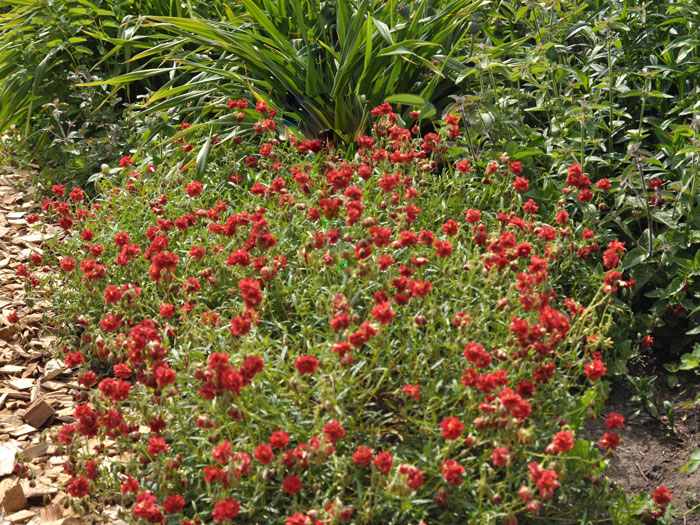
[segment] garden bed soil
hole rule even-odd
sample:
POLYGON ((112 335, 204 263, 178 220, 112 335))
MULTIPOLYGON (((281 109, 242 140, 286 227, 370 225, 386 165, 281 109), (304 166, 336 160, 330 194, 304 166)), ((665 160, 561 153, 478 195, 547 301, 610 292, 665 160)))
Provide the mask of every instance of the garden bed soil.
MULTIPOLYGON (((643 415, 631 420, 627 417, 641 405, 630 401, 635 393, 630 385, 622 383, 614 386, 607 401, 604 415, 617 411, 626 417, 626 427, 620 431, 622 442, 611 459, 609 477, 630 496, 645 492, 650 493, 660 485, 665 485, 673 495, 672 503, 678 511, 675 523, 686 525, 700 525, 700 469, 692 473, 681 473, 680 469, 688 462, 691 454, 700 448, 700 406, 684 408, 685 404, 693 400, 700 390, 700 386, 689 377, 678 388, 669 389, 664 369, 654 371, 658 377, 655 388, 659 401, 668 400, 674 405, 675 434, 667 430, 667 417, 659 413, 659 420, 643 415)), ((593 439, 604 433, 604 418, 599 418, 590 425, 593 439)))

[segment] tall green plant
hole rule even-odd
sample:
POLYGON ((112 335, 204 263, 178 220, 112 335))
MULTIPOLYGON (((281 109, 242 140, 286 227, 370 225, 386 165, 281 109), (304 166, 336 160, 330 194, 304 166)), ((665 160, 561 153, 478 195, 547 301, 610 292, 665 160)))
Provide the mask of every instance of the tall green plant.
MULTIPOLYGON (((136 15, 223 16, 225 10, 221 1, 207 2, 200 0, 187 0, 184 4, 171 0, 0 0, 0 132, 15 124, 21 126, 25 134, 29 134, 33 117, 48 103, 69 102, 78 75, 89 74, 99 79, 127 73, 131 65, 125 62, 131 57, 132 49, 144 48, 123 23, 136 15), (117 40, 121 45, 117 49, 109 40, 117 40)), ((71 117, 84 121, 89 115, 77 116, 84 109, 93 112, 96 108, 71 107, 71 117)))
POLYGON ((454 85, 448 78, 448 71, 464 69, 452 56, 469 34, 472 17, 485 0, 425 0, 408 4, 378 0, 323 2, 316 0, 296 0, 284 2, 241 0, 236 12, 230 11, 228 22, 178 17, 144 17, 136 22, 141 33, 149 34, 153 47, 132 58, 141 61, 139 72, 110 79, 106 83, 119 86, 165 71, 173 71, 173 80, 154 93, 148 101, 166 100, 150 109, 154 111, 175 107, 185 102, 200 104, 202 95, 218 95, 251 90, 260 99, 266 100, 298 122, 307 134, 318 135, 327 129, 343 140, 351 140, 365 131, 370 109, 387 100, 399 103, 425 105, 424 113, 432 113, 434 104, 443 108, 450 100, 445 97, 454 91, 454 85), (213 93, 207 90, 207 81, 221 88, 213 93))

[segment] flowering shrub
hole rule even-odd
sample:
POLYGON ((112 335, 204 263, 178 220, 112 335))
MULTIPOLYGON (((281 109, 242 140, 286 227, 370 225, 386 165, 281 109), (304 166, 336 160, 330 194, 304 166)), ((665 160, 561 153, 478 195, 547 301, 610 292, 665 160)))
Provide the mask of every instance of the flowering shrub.
MULTIPOLYGON (((45 202, 46 220, 57 221, 66 234, 48 247, 42 263, 52 269, 45 286, 65 327, 63 356, 68 366, 79 367, 83 387, 73 422, 64 425, 57 436, 69 458, 64 468, 73 476, 67 489, 78 506, 95 507, 117 501, 131 522, 236 523, 367 523, 468 522, 513 524, 532 516, 579 516, 588 508, 598 512, 610 491, 603 475, 604 455, 617 448, 622 418, 612 414, 599 444, 582 438, 582 424, 601 409, 613 297, 629 284, 617 267, 624 246, 612 239, 599 255, 594 230, 570 219, 564 198, 559 207, 527 197, 534 181, 525 178, 521 164, 502 157, 479 167, 448 152, 449 142, 461 134, 454 115, 433 134, 400 127, 390 105, 375 107, 373 135, 359 138, 354 158, 316 141, 278 141, 267 108, 259 108, 258 143, 221 144, 235 172, 214 173, 195 181, 185 162, 192 148, 175 147, 168 163, 156 167, 146 158, 139 174, 131 157, 121 158, 121 176, 101 182, 97 200, 88 206, 80 191, 54 186, 55 199, 45 202), (578 289, 578 298, 563 294, 578 289)), ((592 200, 596 191, 573 164, 568 185, 579 189, 578 200, 592 200)), ((31 265, 21 269, 34 286, 41 285, 31 265)))

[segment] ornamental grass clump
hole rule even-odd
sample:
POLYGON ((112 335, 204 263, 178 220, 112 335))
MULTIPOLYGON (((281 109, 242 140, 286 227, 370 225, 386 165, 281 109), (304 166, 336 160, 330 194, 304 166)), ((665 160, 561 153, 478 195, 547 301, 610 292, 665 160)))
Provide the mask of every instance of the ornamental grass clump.
MULTIPOLYGON (((604 475, 605 457, 618 446, 622 420, 614 417, 600 443, 587 439, 582 424, 601 410, 614 296, 630 284, 616 266, 624 245, 612 242, 604 256, 596 250, 596 231, 569 216, 566 196, 556 207, 525 197, 538 180, 506 156, 480 166, 447 148, 461 135, 456 115, 427 135, 401 125, 390 104, 375 107, 373 132, 357 141, 354 155, 317 141, 276 139, 274 115, 259 106, 255 138, 222 143, 212 149, 220 164, 197 180, 185 147, 175 144, 161 165, 124 156, 119 174, 97 182, 97 198, 88 205, 80 191, 55 186, 55 197, 44 202, 44 221, 58 222, 64 233, 48 241, 42 264, 21 267, 33 287, 46 289, 64 331, 63 360, 80 371, 76 418, 58 431, 73 504, 86 511, 117 503, 130 523, 425 523, 521 523, 553 516, 563 519, 601 511, 611 491, 604 475), (565 289, 579 289, 579 298, 562 294, 565 289)), ((585 187, 583 201, 605 190, 585 187)), ((572 166, 573 178, 583 187, 578 167, 572 166)))

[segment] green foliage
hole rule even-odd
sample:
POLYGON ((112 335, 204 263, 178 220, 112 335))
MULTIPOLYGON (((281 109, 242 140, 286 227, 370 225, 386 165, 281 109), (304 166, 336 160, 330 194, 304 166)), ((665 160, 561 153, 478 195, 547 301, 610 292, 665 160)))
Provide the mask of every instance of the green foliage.
MULTIPOLYGON (((135 102, 148 85, 150 81, 135 82, 117 98, 104 89, 76 88, 77 84, 128 73, 132 67, 127 61, 134 50, 142 47, 126 22, 136 14, 149 13, 156 15, 197 16, 216 16, 222 9, 220 2, 188 1, 186 10, 179 2, 169 0, 0 0, 0 133, 14 126, 22 132, 28 143, 33 160, 41 162, 49 179, 75 180, 81 183, 117 150, 125 148, 130 134, 129 112, 124 105, 135 102), (118 48, 111 41, 121 42, 118 48)), ((163 82, 152 79, 158 86, 163 82)))
MULTIPOLYGON (((33 266, 26 271, 30 285, 39 274, 54 303, 67 365, 80 367, 79 381, 89 387, 74 424, 63 428, 60 440, 75 469, 69 490, 78 509, 90 509, 102 494, 118 498, 126 520, 162 515, 167 497, 182 496, 186 506, 170 513, 174 518, 219 521, 215 506, 232 497, 241 505, 239 519, 259 523, 303 523, 313 507, 324 522, 334 522, 330 511, 349 510, 355 523, 461 522, 499 523, 600 518, 613 492, 603 474, 608 461, 594 440, 582 439, 584 423, 601 411, 607 388, 600 353, 612 351, 606 335, 615 313, 615 297, 626 284, 615 274, 577 256, 570 243, 590 222, 573 223, 558 216, 570 206, 533 208, 528 194, 513 184, 522 167, 500 152, 488 152, 491 182, 480 182, 485 165, 465 163, 455 115, 428 135, 395 126, 398 116, 384 107, 371 136, 360 139, 354 166, 343 160, 346 152, 303 141, 279 141, 272 126, 241 142, 219 141, 205 124, 183 138, 177 128, 162 134, 157 158, 144 151, 96 177, 94 205, 88 213, 80 192, 51 188, 55 196, 44 217, 64 230, 47 242, 42 261, 47 273, 33 266), (394 461, 385 471, 355 458, 360 446, 390 453, 394 461), (259 454, 277 430, 287 432, 291 441, 274 450, 269 462, 259 454), (113 459, 103 462, 83 445, 87 435, 103 443, 113 459), (281 485, 287 476, 298 476, 303 489, 292 497, 281 485), (335 419, 345 431, 330 447, 326 426, 335 419), (375 159, 371 147, 409 156, 375 159), (570 440, 565 448, 553 449, 554 435, 563 432, 570 440), (458 417, 458 432, 441 430, 441 421, 458 417), (141 484, 133 495, 124 489, 127 475, 141 484), (300 358, 318 359, 313 371, 302 371, 300 358), (409 483, 409 469, 422 471, 420 483, 409 483), (251 373, 246 364, 259 358, 261 366, 251 373)), ((530 192, 543 191, 535 177, 530 192)))
POLYGON ((122 87, 136 80, 171 71, 174 77, 144 103, 150 112, 178 107, 180 112, 196 110, 205 115, 213 108, 203 100, 220 101, 223 95, 249 91, 279 110, 307 135, 318 136, 328 132, 349 143, 366 131, 370 109, 389 99, 399 103, 443 109, 450 100, 445 97, 456 89, 449 75, 464 68, 454 57, 468 39, 473 17, 483 0, 424 1, 401 5, 396 1, 371 0, 331 2, 304 0, 282 2, 243 0, 226 21, 170 17, 147 17, 134 21, 136 34, 145 34, 152 47, 132 58, 140 62, 139 73, 111 78, 105 83, 122 87))
POLYGON ((526 4, 505 1, 489 5, 473 45, 460 56, 468 67, 455 79, 467 96, 463 107, 476 153, 492 144, 544 153, 533 158, 533 163, 558 178, 567 164, 578 161, 594 182, 606 177, 612 181, 611 199, 602 204, 598 228, 615 233, 630 249, 625 264, 637 282, 632 304, 636 314, 631 337, 653 333, 657 348, 666 347, 676 356, 698 339, 696 327, 700 318, 700 233, 698 189, 698 129, 700 125, 700 86, 694 73, 700 66, 699 43, 700 12, 695 2, 661 3, 576 1, 526 4))

